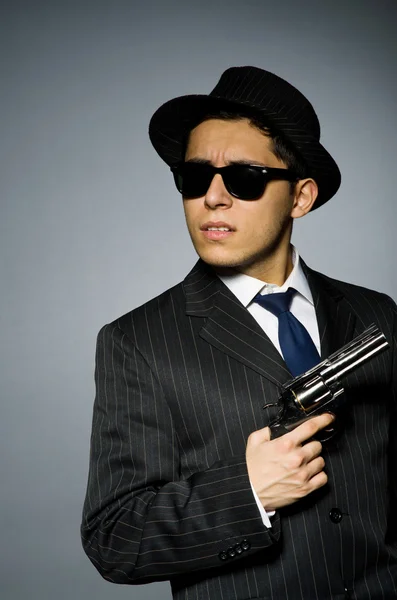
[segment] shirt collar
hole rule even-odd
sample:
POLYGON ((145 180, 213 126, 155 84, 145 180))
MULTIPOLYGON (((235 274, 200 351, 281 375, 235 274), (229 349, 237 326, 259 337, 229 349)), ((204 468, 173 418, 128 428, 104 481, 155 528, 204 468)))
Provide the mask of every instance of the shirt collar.
POLYGON ((293 287, 298 292, 313 305, 313 297, 308 283, 303 271, 298 251, 292 244, 292 256, 293 268, 289 276, 282 286, 267 283, 247 275, 237 272, 225 274, 216 273, 222 281, 246 308, 258 293, 264 294, 285 292, 289 287, 293 287))

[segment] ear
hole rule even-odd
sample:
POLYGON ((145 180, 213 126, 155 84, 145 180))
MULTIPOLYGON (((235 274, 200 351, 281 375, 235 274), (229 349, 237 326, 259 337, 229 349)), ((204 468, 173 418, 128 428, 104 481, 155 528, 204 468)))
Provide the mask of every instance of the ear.
POLYGON ((295 186, 293 203, 291 214, 291 218, 299 218, 307 214, 311 209, 318 195, 318 187, 315 181, 310 178, 298 180, 295 186))

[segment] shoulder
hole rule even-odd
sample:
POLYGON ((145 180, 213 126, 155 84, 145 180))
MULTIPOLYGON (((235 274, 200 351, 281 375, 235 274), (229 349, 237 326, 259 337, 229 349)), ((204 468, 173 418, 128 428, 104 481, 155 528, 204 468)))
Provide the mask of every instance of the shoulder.
POLYGON ((322 273, 310 270, 317 277, 321 279, 328 288, 333 288, 339 292, 343 296, 354 304, 362 302, 366 303, 371 302, 384 305, 395 306, 395 302, 391 297, 384 293, 362 286, 332 278, 322 273))
POLYGON ((310 285, 314 287, 333 299, 338 305, 341 300, 344 306, 347 304, 349 310, 358 317, 362 324, 368 326, 374 322, 385 333, 390 332, 396 327, 397 319, 397 306, 393 299, 389 296, 381 292, 362 286, 335 279, 321 273, 312 270, 306 267, 305 271, 310 285))
POLYGON ((199 259, 183 280, 150 300, 128 312, 103 327, 100 332, 105 330, 107 334, 111 331, 113 336, 127 338, 136 346, 142 350, 147 349, 152 352, 155 348, 165 344, 169 346, 180 336, 190 339, 193 325, 191 320, 196 320, 197 314, 204 312, 211 296, 211 291, 219 285, 219 280, 210 268, 199 259), (197 311, 197 305, 201 306, 201 311, 197 311))
POLYGON ((146 338, 152 332, 157 329, 161 329, 163 324, 182 312, 185 304, 185 298, 183 286, 183 282, 180 282, 148 301, 119 317, 104 327, 117 328, 135 340, 141 338, 143 334, 146 338))

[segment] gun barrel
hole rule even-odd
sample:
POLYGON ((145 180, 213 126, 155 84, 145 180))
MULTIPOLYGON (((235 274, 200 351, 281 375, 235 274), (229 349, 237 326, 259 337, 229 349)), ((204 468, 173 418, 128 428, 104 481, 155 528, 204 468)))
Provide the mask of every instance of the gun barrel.
POLYGON ((321 375, 329 386, 345 377, 368 360, 387 349, 389 345, 384 335, 375 325, 372 325, 354 340, 332 355, 328 359, 325 366, 321 371, 321 375))

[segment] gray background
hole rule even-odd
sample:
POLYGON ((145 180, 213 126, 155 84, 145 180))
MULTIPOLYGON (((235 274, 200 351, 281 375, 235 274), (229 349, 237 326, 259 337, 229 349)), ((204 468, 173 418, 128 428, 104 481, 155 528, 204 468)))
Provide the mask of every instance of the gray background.
POLYGON ((377 289, 397 298, 396 253, 396 121, 397 5, 396 1, 256 1, 198 2, 66 1, 1 1, 0 6, 1 129, 0 134, 1 379, 1 523, 0 600, 62 600, 130 598, 139 599, 170 598, 167 582, 140 587, 114 586, 102 580, 83 553, 79 539, 80 516, 86 483, 92 407, 95 338, 99 327, 181 280, 196 260, 185 227, 180 200, 167 170, 150 145, 146 131, 150 116, 161 103, 179 94, 210 92, 225 67, 252 64, 272 70, 292 82, 312 100, 322 123, 323 142, 342 168, 343 184, 339 193, 328 205, 297 223, 294 238, 306 262, 330 275, 377 289))

